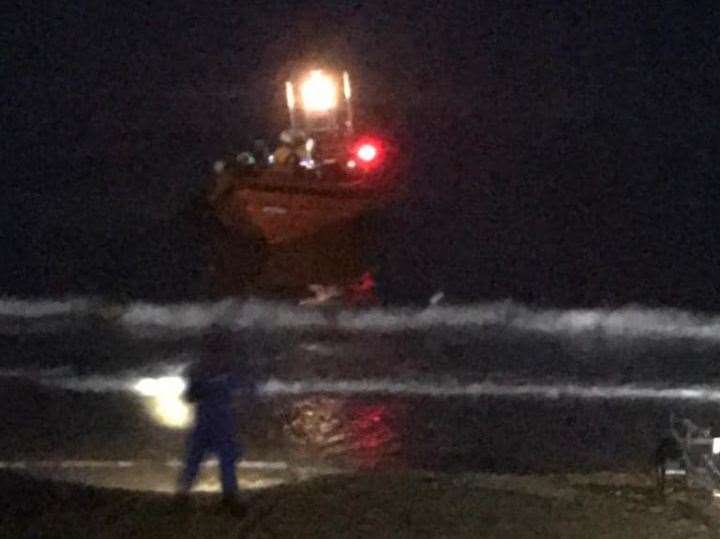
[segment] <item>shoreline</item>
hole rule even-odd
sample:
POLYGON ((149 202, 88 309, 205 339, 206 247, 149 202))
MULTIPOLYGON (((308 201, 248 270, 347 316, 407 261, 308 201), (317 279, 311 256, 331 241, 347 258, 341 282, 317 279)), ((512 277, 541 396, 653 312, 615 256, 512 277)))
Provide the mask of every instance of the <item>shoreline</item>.
POLYGON ((576 537, 586 539, 597 537, 665 537, 673 539, 720 536, 720 512, 704 492, 688 490, 680 484, 670 484, 663 499, 658 495, 651 475, 603 472, 583 474, 517 475, 470 473, 453 475, 419 472, 377 472, 331 475, 241 493, 249 511, 242 521, 219 510, 218 494, 194 493, 187 505, 180 508, 170 494, 90 487, 66 482, 38 479, 11 471, 0 471, 0 537, 95 537, 339 537, 576 537))

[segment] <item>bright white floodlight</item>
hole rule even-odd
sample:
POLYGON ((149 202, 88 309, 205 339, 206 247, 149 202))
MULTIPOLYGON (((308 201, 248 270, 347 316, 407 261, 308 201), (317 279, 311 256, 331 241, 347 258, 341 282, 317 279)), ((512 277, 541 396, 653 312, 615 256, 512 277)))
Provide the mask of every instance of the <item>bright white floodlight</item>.
POLYGON ((325 74, 320 70, 313 70, 301 86, 301 95, 304 110, 308 112, 327 112, 337 106, 337 88, 333 79, 325 74))
POLYGON ((147 405, 152 415, 157 422, 169 428, 182 429, 188 427, 193 419, 193 412, 189 405, 181 398, 187 384, 182 378, 175 376, 167 376, 159 378, 145 378, 138 380, 133 389, 147 399, 147 405))

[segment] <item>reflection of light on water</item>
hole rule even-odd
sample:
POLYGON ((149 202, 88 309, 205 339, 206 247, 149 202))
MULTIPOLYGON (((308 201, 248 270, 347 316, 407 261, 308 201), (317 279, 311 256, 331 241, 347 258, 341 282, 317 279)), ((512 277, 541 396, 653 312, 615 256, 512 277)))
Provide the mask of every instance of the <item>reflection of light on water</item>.
POLYGON ((148 406, 154 419, 164 426, 171 428, 185 428, 191 423, 193 416, 191 407, 181 398, 187 383, 179 376, 167 376, 158 378, 141 378, 134 386, 134 391, 147 398, 148 406))
POLYGON ((400 449, 400 438, 396 428, 395 410, 384 404, 368 404, 351 402, 343 399, 315 396, 293 404, 288 416, 289 422, 285 426, 285 433, 299 450, 329 458, 342 456, 350 462, 363 467, 373 467, 385 462, 390 462, 400 449))
MULTIPOLYGON (((268 488, 287 483, 288 479, 278 478, 254 478, 250 479, 238 478, 238 488, 245 490, 251 490, 268 488)), ((198 492, 214 493, 222 491, 222 488, 220 482, 214 479, 210 479, 206 480, 201 480, 193 487, 193 491, 198 492)))

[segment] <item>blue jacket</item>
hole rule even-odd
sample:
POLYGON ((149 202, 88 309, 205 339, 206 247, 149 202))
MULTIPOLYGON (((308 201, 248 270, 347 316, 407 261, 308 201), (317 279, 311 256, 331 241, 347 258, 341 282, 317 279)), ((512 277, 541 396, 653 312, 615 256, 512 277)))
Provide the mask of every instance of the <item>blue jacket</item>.
POLYGON ((233 403, 235 394, 241 386, 240 378, 235 372, 229 371, 214 373, 205 373, 197 370, 191 373, 189 386, 186 392, 186 400, 196 404, 196 429, 201 430, 207 430, 209 435, 224 436, 234 434, 234 423, 233 403))

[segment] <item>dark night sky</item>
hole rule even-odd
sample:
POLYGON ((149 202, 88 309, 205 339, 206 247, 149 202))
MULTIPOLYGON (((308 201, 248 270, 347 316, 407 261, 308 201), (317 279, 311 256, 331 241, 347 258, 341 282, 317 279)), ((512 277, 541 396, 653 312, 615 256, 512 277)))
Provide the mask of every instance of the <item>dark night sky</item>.
POLYGON ((407 156, 417 199, 392 215, 388 243, 410 236, 408 249, 390 258, 426 269, 422 278, 453 283, 458 294, 553 302, 588 303, 633 301, 716 308, 717 261, 720 256, 718 171, 720 46, 717 8, 686 2, 347 2, 214 2, 45 4, 42 9, 18 7, 4 22, 3 160, 6 209, 2 211, 3 246, 11 254, 2 274, 8 284, 42 264, 45 276, 29 279, 41 292, 62 258, 51 253, 61 245, 80 258, 80 244, 105 245, 152 220, 169 219, 190 190, 201 182, 215 156, 243 145, 251 134, 274 135, 284 122, 281 82, 290 68, 308 59, 332 60, 350 68, 365 109, 382 115, 407 156))

